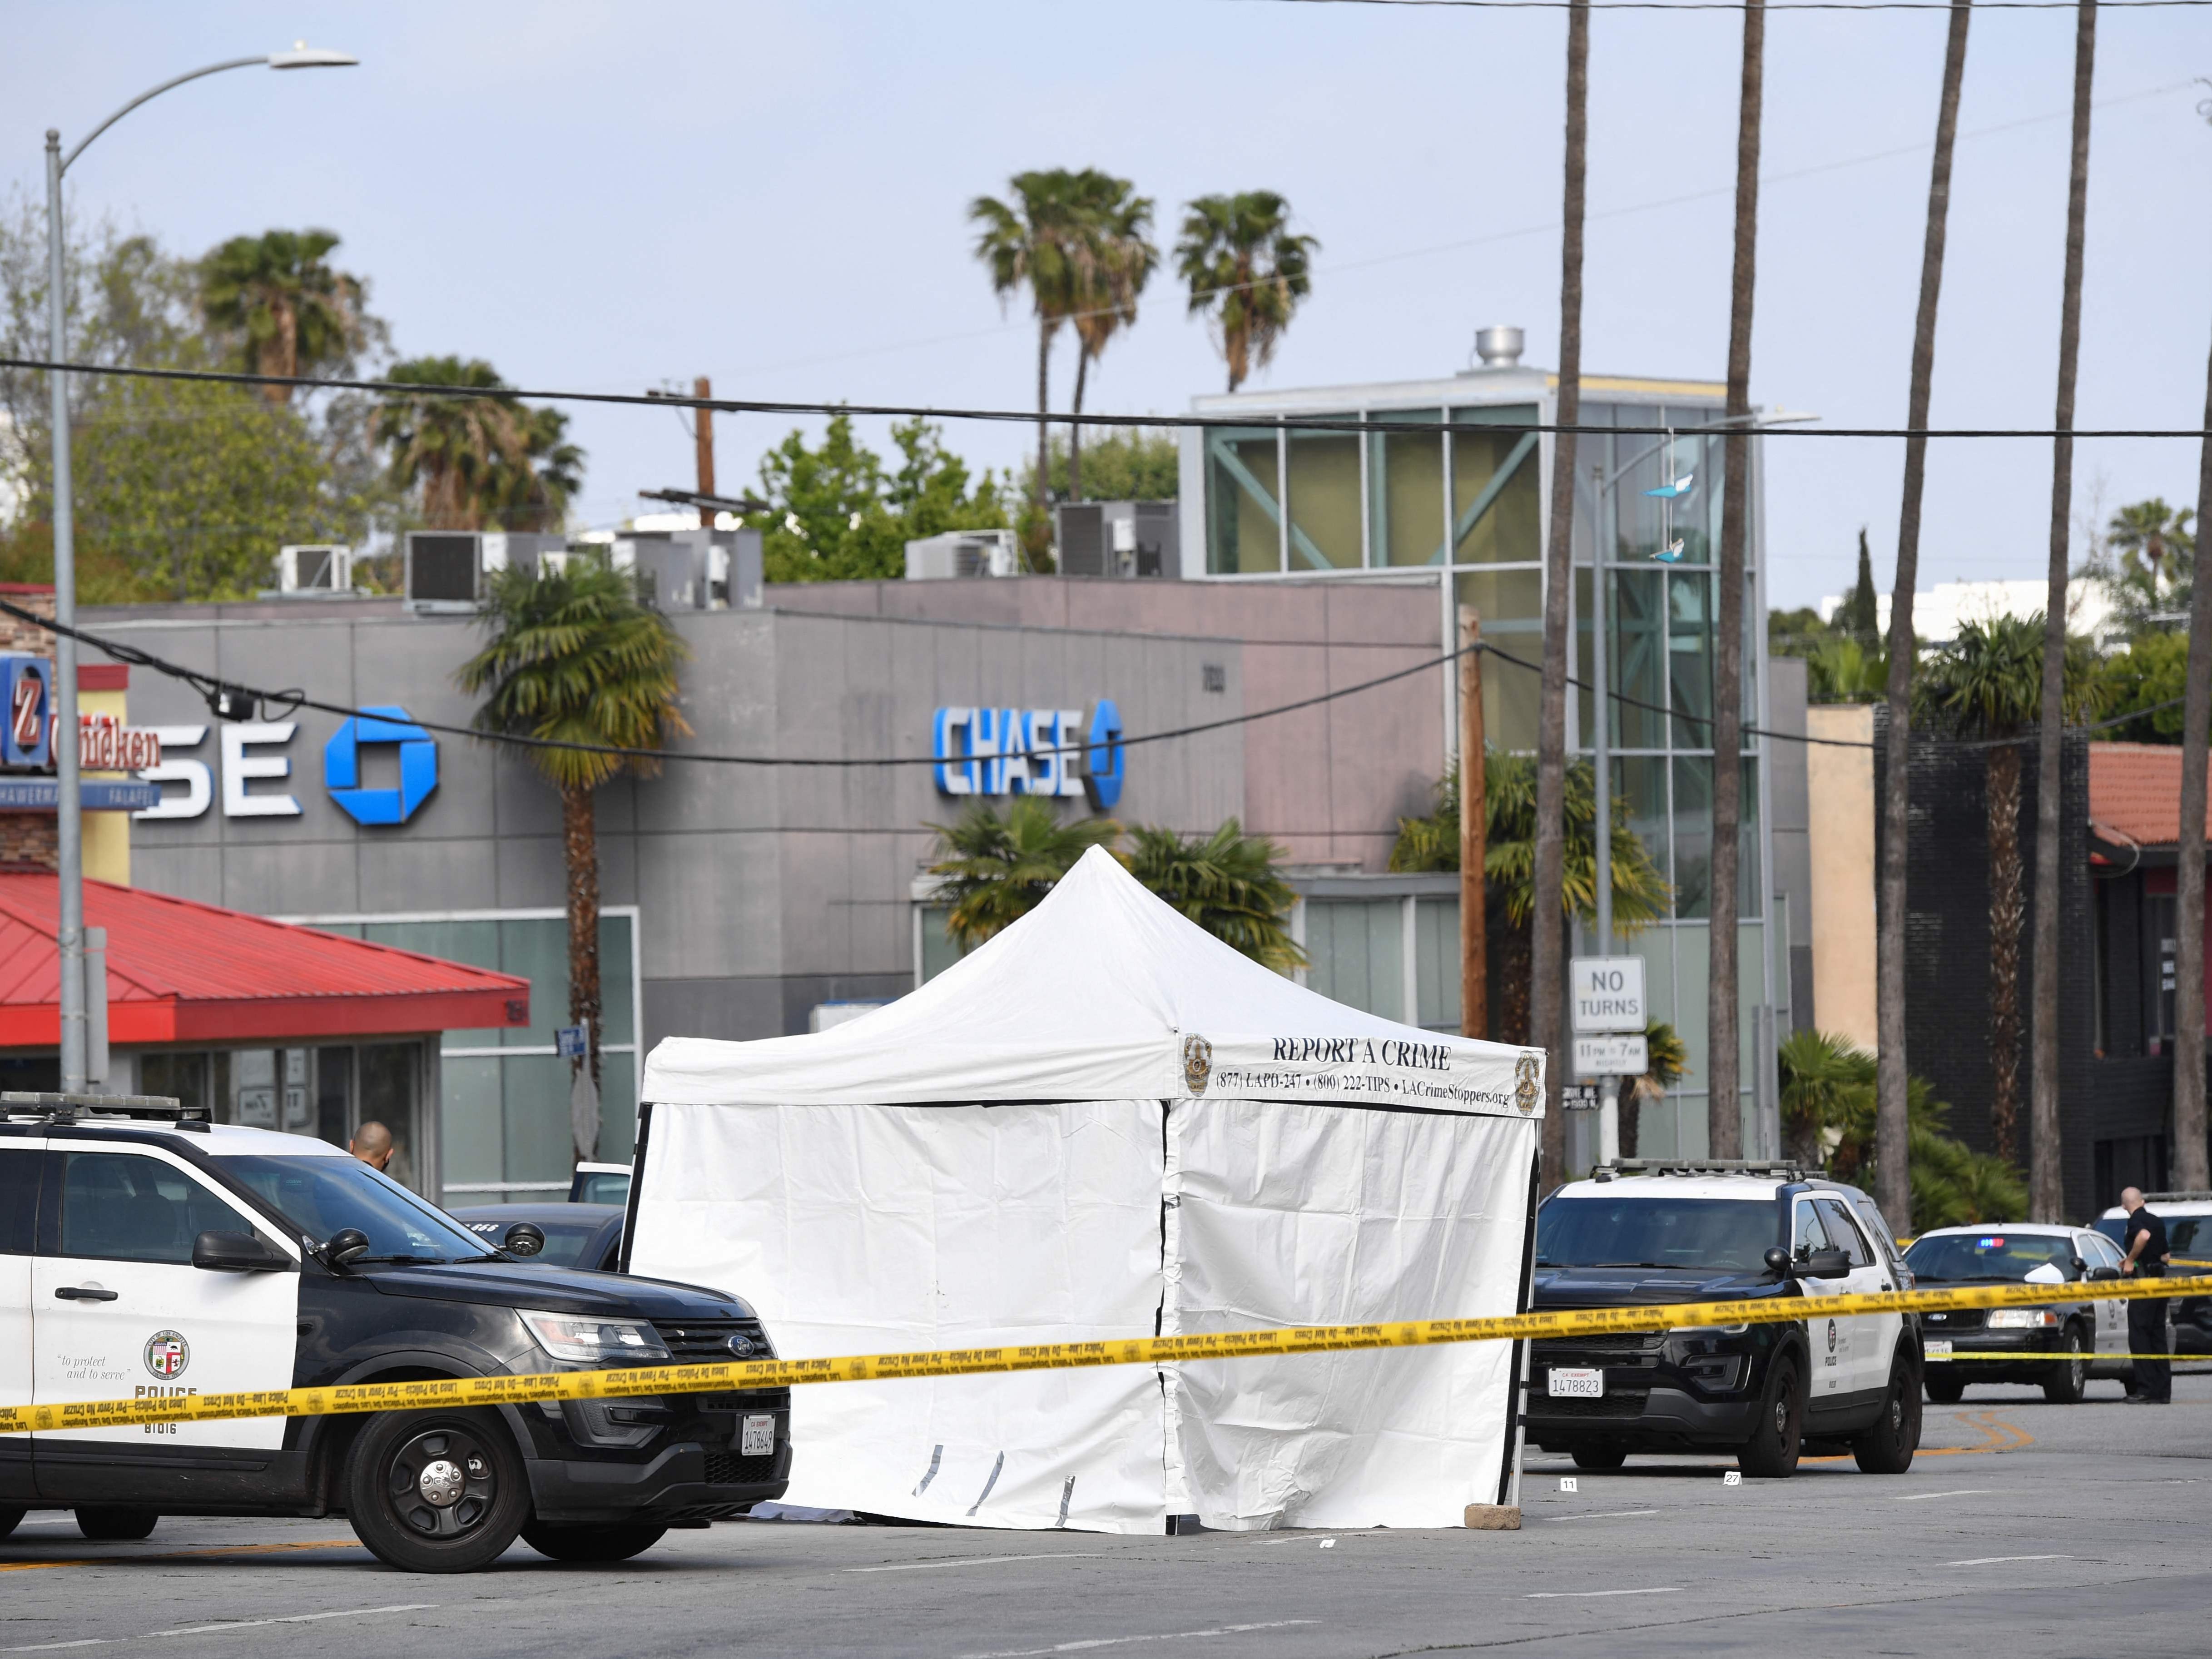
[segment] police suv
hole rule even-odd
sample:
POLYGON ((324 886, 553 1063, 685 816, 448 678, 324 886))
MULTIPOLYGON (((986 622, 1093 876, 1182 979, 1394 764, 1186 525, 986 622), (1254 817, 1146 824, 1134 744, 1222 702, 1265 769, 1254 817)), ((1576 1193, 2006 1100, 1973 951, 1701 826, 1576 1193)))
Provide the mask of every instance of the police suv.
POLYGON ((1910 1288, 1913 1281, 1876 1206, 1864 1193, 1784 1164, 1625 1162, 1559 1188, 1538 1210, 1533 1306, 1538 1310, 1771 1297, 1804 1305, 1791 1320, 1674 1331, 1543 1339, 1534 1343, 1525 1414, 1529 1441, 1593 1471, 1618 1468, 1631 1453, 1730 1451, 1751 1476, 1790 1476, 1802 1453, 1848 1449, 1867 1472, 1900 1474, 1911 1466, 1921 1429, 1922 1358, 1917 1320, 1895 1314, 1822 1315, 1820 1302, 1838 1295, 1910 1288))
MULTIPOLYGON (((535 1263, 489 1242, 343 1151, 300 1136, 210 1123, 203 1109, 149 1098, 0 1095, 0 1403, 59 1402, 773 1357, 767 1335, 747 1304, 714 1290, 535 1263)), ((672 1527, 702 1526, 784 1493, 790 1468, 787 1389, 633 1399, 148 1425, 0 1437, 0 1537, 29 1509, 70 1508, 88 1538, 144 1538, 161 1515, 346 1516, 364 1544, 391 1565, 422 1572, 483 1567, 520 1536, 538 1552, 562 1561, 613 1561, 637 1554, 672 1527)))

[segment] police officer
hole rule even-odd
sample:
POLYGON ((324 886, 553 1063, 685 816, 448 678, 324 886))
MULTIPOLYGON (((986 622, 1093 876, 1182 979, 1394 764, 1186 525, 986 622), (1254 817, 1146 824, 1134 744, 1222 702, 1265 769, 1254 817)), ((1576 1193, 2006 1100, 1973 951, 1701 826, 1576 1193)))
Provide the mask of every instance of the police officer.
POLYGON ((386 1170, 392 1161, 397 1150, 391 1131, 381 1122, 371 1120, 363 1121, 350 1140, 349 1150, 354 1157, 379 1170, 386 1170))
MULTIPOLYGON (((2133 1361, 2136 1392, 2129 1395, 2130 1403, 2171 1403, 2171 1367, 2166 1358, 2167 1299, 2144 1297, 2129 1303, 2130 1352, 2138 1357, 2133 1361)), ((2122 1231, 2126 1250, 2122 1273, 2135 1277, 2164 1278, 2170 1254, 2166 1224, 2147 1207, 2142 1190, 2129 1186, 2120 1196, 2126 1215, 2122 1231)))

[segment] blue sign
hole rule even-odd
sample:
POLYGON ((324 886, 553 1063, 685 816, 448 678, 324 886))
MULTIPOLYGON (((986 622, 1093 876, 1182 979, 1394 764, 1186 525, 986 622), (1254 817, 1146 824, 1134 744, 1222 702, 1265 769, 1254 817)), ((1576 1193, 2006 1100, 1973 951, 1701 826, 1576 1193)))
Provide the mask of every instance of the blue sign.
POLYGON ((1102 699, 1096 706, 1086 732, 1082 710, 939 708, 933 721, 934 775, 938 790, 950 796, 1044 795, 1065 798, 1087 797, 1094 810, 1104 811, 1117 803, 1124 779, 1121 722, 1115 702, 1102 699))
MULTIPOLYGON (((89 811, 144 811, 158 805, 161 794, 159 786, 152 783, 87 781, 79 784, 81 810, 89 811)), ((0 811, 57 811, 60 786, 54 777, 23 779, 0 777, 0 811)))
POLYGON ((5 717, 4 731, 0 731, 0 763, 11 767, 45 768, 52 763, 52 666, 48 659, 27 655, 10 654, 0 657, 0 693, 5 693, 0 711, 5 717))
POLYGON ((397 705, 366 708, 362 716, 346 719, 325 744, 324 758, 325 784, 334 803, 364 827, 395 825, 406 822, 436 788, 439 781, 435 740, 397 705), (399 783, 397 788, 365 788, 360 783, 360 751, 364 745, 393 744, 398 749, 399 783))

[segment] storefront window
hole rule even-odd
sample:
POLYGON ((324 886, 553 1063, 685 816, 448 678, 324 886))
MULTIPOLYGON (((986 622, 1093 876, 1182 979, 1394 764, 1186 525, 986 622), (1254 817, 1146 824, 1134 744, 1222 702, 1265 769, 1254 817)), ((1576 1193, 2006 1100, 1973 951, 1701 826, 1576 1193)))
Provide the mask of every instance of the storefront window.
POLYGON ((1290 568, 1292 571, 1357 568, 1362 565, 1360 446, 1356 434, 1291 430, 1286 435, 1291 549, 1290 568))
MULTIPOLYGON (((1369 434, 1369 537, 1374 563, 1404 567, 1443 563, 1447 549, 1444 538, 1443 435, 1440 431, 1414 431, 1369 434)), ((1417 428, 1434 425, 1441 419, 1441 410, 1372 411, 1370 420, 1417 428)))
POLYGON ((1205 443, 1209 572, 1218 574, 1276 572, 1281 568, 1281 532, 1277 434, 1273 428, 1208 429, 1205 443))
MULTIPOLYGON (((1541 558, 1542 529, 1537 434, 1506 431, 1492 434, 1455 432, 1451 437, 1454 562, 1491 563, 1534 561, 1541 558)), ((1452 424, 1533 424, 1539 416, 1534 405, 1458 407, 1449 411, 1452 424)))

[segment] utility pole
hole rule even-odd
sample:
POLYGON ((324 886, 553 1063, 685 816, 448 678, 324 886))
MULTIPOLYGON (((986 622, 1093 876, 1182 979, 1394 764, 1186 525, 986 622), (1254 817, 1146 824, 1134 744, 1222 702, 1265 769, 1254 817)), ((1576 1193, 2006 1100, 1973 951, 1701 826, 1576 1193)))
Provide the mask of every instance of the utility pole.
MULTIPOLYGON (((716 495, 712 410, 702 402, 712 396, 710 378, 702 375, 695 379, 694 397, 703 401, 694 410, 694 428, 696 465, 696 490, 701 496, 712 497, 716 495)), ((701 511, 701 528, 712 530, 714 514, 702 506, 701 511)))
POLYGON ((1484 869, 1486 855, 1486 745, 1482 701, 1480 613, 1474 606, 1459 606, 1459 672, 1462 702, 1459 764, 1462 1034, 1471 1037, 1487 1038, 1487 971, 1484 869))

